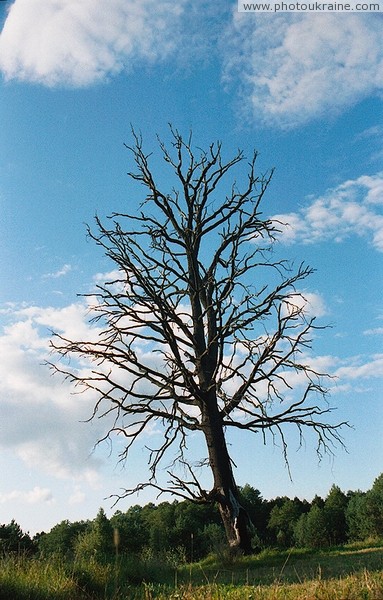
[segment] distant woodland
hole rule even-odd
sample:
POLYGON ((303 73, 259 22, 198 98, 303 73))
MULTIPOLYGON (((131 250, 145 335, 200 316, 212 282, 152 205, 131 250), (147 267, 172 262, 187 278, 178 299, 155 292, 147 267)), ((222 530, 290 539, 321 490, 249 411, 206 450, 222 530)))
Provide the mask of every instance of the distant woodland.
MULTIPOLYGON (((3 554, 24 552, 46 556, 53 554, 76 558, 90 558, 101 559, 115 553, 150 557, 164 554, 178 562, 186 562, 198 560, 213 552, 223 551, 227 544, 219 513, 214 506, 207 504, 198 504, 188 501, 174 501, 131 506, 126 512, 117 511, 109 520, 102 507, 93 520, 74 522, 66 520, 54 526, 51 531, 38 533, 33 538, 14 521, 0 526, 0 547, 3 554)), ((252 520, 253 532, 252 543, 254 552, 267 548, 301 547, 318 549, 360 540, 365 540, 383 536, 383 472, 368 492, 354 491, 343 492, 336 484, 331 488, 326 498, 315 496, 311 502, 297 498, 279 497, 272 500, 263 499, 260 492, 248 484, 241 488, 241 499, 252 520)))

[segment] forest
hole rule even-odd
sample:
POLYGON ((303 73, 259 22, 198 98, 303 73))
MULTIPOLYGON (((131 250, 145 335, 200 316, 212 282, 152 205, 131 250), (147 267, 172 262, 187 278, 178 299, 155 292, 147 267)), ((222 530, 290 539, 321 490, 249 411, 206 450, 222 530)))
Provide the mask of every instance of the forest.
MULTIPOLYGON (((180 563, 197 561, 213 553, 224 553, 227 545, 224 531, 218 510, 214 505, 175 500, 171 502, 165 501, 158 504, 150 503, 144 506, 134 505, 124 512, 117 510, 109 520, 102 507, 93 520, 74 522, 65 520, 57 524, 48 532, 41 532, 32 537, 14 521, 0 526, 0 546, 3 556, 9 553, 23 552, 45 556, 60 555, 64 557, 102 560, 116 553, 140 557, 160 555, 180 563)), ((344 492, 334 484, 325 499, 317 495, 310 502, 296 498, 278 497, 272 500, 263 500, 260 491, 247 484, 240 489, 242 502, 251 517, 253 531, 252 542, 254 554, 266 548, 301 548, 322 549, 347 543, 383 537, 383 472, 367 492, 357 491, 344 492)))

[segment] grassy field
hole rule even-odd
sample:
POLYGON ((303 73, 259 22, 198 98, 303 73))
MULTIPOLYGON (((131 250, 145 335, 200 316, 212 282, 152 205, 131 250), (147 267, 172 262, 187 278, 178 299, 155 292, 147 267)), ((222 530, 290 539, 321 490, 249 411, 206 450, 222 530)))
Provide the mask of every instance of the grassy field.
POLYGON ((192 565, 170 566, 152 558, 141 561, 121 557, 117 564, 102 565, 92 561, 70 564, 58 559, 30 559, 23 557, 6 557, 0 563, 0 600, 166 600, 246 600, 383 600, 383 547, 372 547, 348 546, 323 552, 314 552, 294 550, 289 552, 265 551, 258 555, 234 560, 210 558, 192 565))

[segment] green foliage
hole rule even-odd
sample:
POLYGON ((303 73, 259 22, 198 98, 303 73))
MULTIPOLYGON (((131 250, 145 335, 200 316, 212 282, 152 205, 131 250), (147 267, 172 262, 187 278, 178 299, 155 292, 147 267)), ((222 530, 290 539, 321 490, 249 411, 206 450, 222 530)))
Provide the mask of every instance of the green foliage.
POLYGON ((326 525, 328 533, 328 541, 330 545, 338 545, 344 543, 347 539, 347 533, 346 512, 348 501, 347 496, 342 492, 338 486, 333 485, 324 503, 324 511, 326 519, 326 525))
POLYGON ((356 540, 363 540, 374 535, 374 529, 373 520, 370 519, 366 493, 358 491, 350 494, 348 503, 345 515, 346 515, 346 519, 348 539, 351 541, 356 540))
POLYGON ((294 533, 296 542, 299 546, 311 548, 322 548, 329 545, 329 539, 328 522, 326 516, 325 509, 314 505, 307 514, 302 514, 296 524, 294 533))
POLYGON ((367 493, 366 498, 368 518, 371 523, 373 534, 377 536, 383 535, 383 472, 374 482, 372 489, 367 493))
POLYGON ((77 560, 88 560, 92 559, 99 562, 104 561, 113 553, 113 528, 103 509, 100 508, 96 518, 91 524, 89 528, 80 534, 74 544, 74 551, 77 560))
POLYGON ((73 554, 75 544, 79 536, 89 528, 89 522, 76 522, 72 523, 67 520, 66 519, 53 527, 49 533, 38 534, 38 547, 41 554, 48 555, 57 554, 61 556, 70 556, 73 554))
POLYGON ((0 553, 4 555, 13 552, 22 553, 35 551, 36 547, 29 535, 29 534, 23 532, 20 526, 13 520, 12 520, 10 524, 5 525, 5 524, 0 525, 0 553))
POLYGON ((113 528, 118 530, 119 534, 119 551, 128 554, 138 554, 148 543, 149 533, 149 529, 147 521, 145 517, 145 508, 137 505, 131 507, 124 513, 117 511, 112 517, 110 521, 113 528))
POLYGON ((299 546, 311 548, 321 548, 343 544, 349 539, 361 539, 357 537, 349 538, 351 520, 355 531, 357 527, 357 520, 354 512, 350 511, 348 516, 348 508, 350 501, 350 496, 343 493, 338 486, 333 485, 325 501, 318 497, 315 498, 308 513, 301 516, 296 523, 294 529, 294 535, 295 543, 299 546))
POLYGON ((264 501, 261 495, 261 492, 248 484, 247 484, 240 489, 241 501, 251 521, 253 529, 253 547, 256 548, 262 547, 266 542, 268 535, 268 524, 271 508, 268 502, 264 501))
POLYGON ((369 538, 379 537, 383 535, 383 473, 375 481, 371 490, 365 493, 360 491, 350 493, 348 504, 346 510, 346 518, 348 537, 349 540, 363 540, 369 538))
POLYGON ((210 535, 214 531, 219 531, 219 536, 224 532, 221 520, 217 508, 209 504, 197 504, 190 502, 181 502, 175 504, 174 519, 174 543, 179 546, 183 546, 189 559, 197 560, 208 553, 207 547, 211 548, 211 538, 209 538, 209 529, 210 527, 210 535))
POLYGON ((223 529, 216 510, 211 506, 176 501, 130 507, 125 513, 118 511, 109 519, 101 508, 93 521, 72 523, 64 520, 46 534, 40 534, 33 540, 14 522, 0 526, 0 539, 3 556, 0 566, 0 600, 117 600, 204 599, 237 600, 241 599, 278 600, 331 600, 336 597, 349 600, 375 600, 383 596, 382 548, 371 549, 368 542, 355 542, 351 545, 331 548, 332 544, 341 544, 343 539, 362 540, 383 535, 383 475, 375 480, 370 491, 344 493, 336 486, 332 487, 325 500, 315 497, 311 504, 296 499, 280 498, 270 501, 263 500, 259 492, 248 485, 241 489, 242 501, 256 525, 256 534, 261 546, 270 543, 286 546, 292 543, 301 547, 284 551, 268 548, 253 556, 238 558, 229 553, 223 529), (118 528, 120 541, 118 556, 113 541, 113 531, 118 528), (39 549, 38 557, 30 552, 37 544, 39 549))
POLYGON ((204 536, 204 545, 203 547, 205 551, 204 554, 205 556, 210 554, 217 558, 219 561, 224 563, 228 561, 229 550, 226 539, 226 536, 222 526, 215 523, 211 523, 205 527, 203 532, 204 536))
MULTIPOLYGON (((231 558, 218 510, 211 504, 198 504, 187 501, 174 501, 130 507, 126 512, 117 511, 109 520, 102 508, 93 521, 70 522, 63 521, 52 528, 49 533, 40 533, 32 541, 13 520, 9 525, 0 525, 0 549, 3 555, 9 553, 33 552, 36 547, 42 557, 56 556, 102 564, 113 561, 117 555, 133 561, 146 556, 143 564, 148 565, 148 556, 153 566, 167 557, 172 564, 197 561, 212 553, 227 564, 231 558), (119 542, 117 549, 114 545, 114 533, 117 529, 119 542)), ((370 492, 342 492, 338 486, 332 486, 325 500, 316 495, 311 503, 294 498, 281 497, 268 501, 264 500, 259 491, 249 485, 241 488, 241 500, 254 525, 253 547, 257 552, 269 547, 289 548, 293 546, 305 548, 322 549, 349 542, 383 537, 383 474, 375 480, 370 492)), ((135 576, 140 578, 142 574, 139 569, 135 576)))
POLYGON ((273 508, 271 512, 268 526, 276 535, 276 539, 279 546, 284 547, 289 547, 293 544, 295 523, 297 522, 302 513, 302 510, 299 501, 293 500, 286 498, 280 506, 276 505, 273 508))
POLYGON ((312 506, 318 506, 319 508, 323 508, 325 503, 323 499, 319 496, 317 495, 316 494, 311 503, 312 506))
POLYGON ((149 546, 156 552, 162 552, 167 550, 174 545, 174 515, 175 503, 163 502, 147 513, 146 518, 149 528, 149 546))
POLYGON ((180 502, 176 501, 172 503, 165 502, 155 505, 151 503, 143 507, 137 505, 130 508, 124 513, 118 511, 110 520, 110 524, 119 531, 120 547, 120 552, 128 554, 139 554, 145 549, 150 549, 153 554, 160 553, 180 547, 188 560, 197 559, 206 554, 210 545, 206 541, 205 529, 209 524, 221 524, 220 517, 216 508, 212 505, 196 504, 189 501, 180 502))

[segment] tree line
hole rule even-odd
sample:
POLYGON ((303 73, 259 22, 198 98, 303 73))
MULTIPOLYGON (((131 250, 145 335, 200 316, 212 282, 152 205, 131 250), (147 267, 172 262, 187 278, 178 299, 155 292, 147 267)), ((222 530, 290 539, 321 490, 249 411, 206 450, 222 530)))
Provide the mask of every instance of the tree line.
MULTIPOLYGON (((72 558, 101 560, 116 553, 140 556, 140 560, 157 555, 166 556, 171 560, 184 562, 197 560, 226 547, 226 537, 218 509, 214 504, 198 504, 187 500, 175 502, 150 503, 144 506, 134 505, 124 512, 118 511, 109 519, 101 507, 94 520, 72 522, 65 520, 54 526, 48 533, 42 532, 31 538, 14 520, 9 524, 0 525, 0 548, 3 554, 11 552, 26 552, 44 555, 58 554, 72 558)), ((383 473, 376 479, 370 491, 349 491, 345 493, 334 484, 325 499, 316 495, 311 502, 284 496, 269 500, 263 499, 259 491, 248 484, 240 488, 241 500, 251 518, 252 526, 252 546, 254 551, 269 547, 287 548, 291 546, 319 549, 354 541, 383 537, 383 473)))

